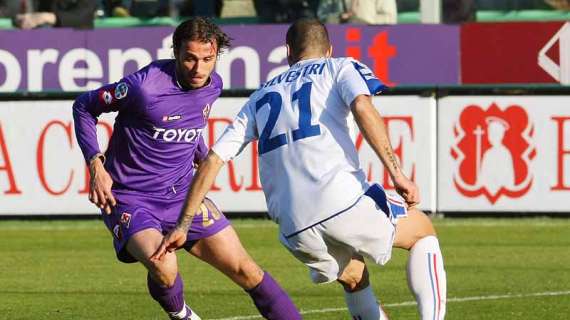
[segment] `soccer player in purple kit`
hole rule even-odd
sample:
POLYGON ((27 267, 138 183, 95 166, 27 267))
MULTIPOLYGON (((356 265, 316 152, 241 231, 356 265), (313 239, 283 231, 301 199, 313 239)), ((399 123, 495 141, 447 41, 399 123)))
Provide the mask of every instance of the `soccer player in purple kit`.
MULTIPOLYGON (((208 149, 202 137, 211 106, 221 93, 222 81, 214 69, 218 54, 229 46, 230 38, 208 19, 196 17, 179 24, 173 35, 174 59, 158 60, 117 82, 79 96, 73 106, 76 136, 84 156, 89 165, 91 177, 90 201, 101 208, 104 222, 113 235, 114 245, 118 259, 126 263, 141 262, 148 270, 147 282, 149 293, 173 319, 200 319, 186 304, 183 291, 183 283, 178 271, 176 254, 172 252, 159 261, 148 259, 159 246, 165 234, 174 228, 194 173, 194 166, 206 157, 208 149), (105 156, 99 150, 96 132, 97 118, 102 112, 119 111, 105 156)), ((267 319, 288 320, 301 319, 298 311, 288 296, 270 275, 259 267, 246 252, 230 223, 210 199, 205 199, 190 228, 184 248, 195 256, 220 270, 249 294, 261 314, 267 319)))

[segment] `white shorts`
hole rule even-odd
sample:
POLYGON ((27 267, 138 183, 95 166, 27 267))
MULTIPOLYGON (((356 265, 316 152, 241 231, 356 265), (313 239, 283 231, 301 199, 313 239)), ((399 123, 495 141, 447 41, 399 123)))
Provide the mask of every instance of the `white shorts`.
POLYGON ((383 265, 390 259, 392 247, 395 235, 395 228, 398 218, 406 216, 406 210, 403 199, 397 195, 386 195, 383 189, 378 185, 374 185, 355 204, 347 210, 288 238, 281 234, 280 241, 295 257, 309 267, 312 281, 316 283, 327 283, 337 280, 354 255, 358 254, 373 260, 377 264, 383 265))

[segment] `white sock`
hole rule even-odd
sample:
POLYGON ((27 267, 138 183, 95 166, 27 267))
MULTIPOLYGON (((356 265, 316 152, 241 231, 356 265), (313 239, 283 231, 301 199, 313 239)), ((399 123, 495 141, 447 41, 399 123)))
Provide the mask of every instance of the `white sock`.
POLYGON ((420 314, 420 319, 425 320, 439 320, 444 319, 446 307, 446 274, 444 269, 443 260, 438 240, 435 236, 428 236, 417 241, 410 251, 409 259, 407 267, 407 272, 408 284, 418 303, 418 310, 420 314))
POLYGON ((345 291, 345 299, 349 312, 351 315, 353 320, 383 320, 388 319, 384 312, 381 309, 377 300, 370 286, 369 286, 364 289, 354 292, 350 293, 345 291))

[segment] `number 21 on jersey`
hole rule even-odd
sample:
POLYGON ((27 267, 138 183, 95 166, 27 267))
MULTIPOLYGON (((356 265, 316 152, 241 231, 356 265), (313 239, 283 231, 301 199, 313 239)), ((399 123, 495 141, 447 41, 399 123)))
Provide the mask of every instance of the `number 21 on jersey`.
MULTIPOLYGON (((273 130, 278 119, 282 104, 282 96, 277 92, 267 92, 263 97, 256 102, 256 113, 264 106, 268 104, 270 109, 268 120, 259 137, 259 155, 266 153, 282 146, 288 143, 286 134, 282 133, 271 137, 273 130)), ((320 125, 311 125, 312 114, 311 110, 310 101, 312 82, 307 82, 302 85, 300 89, 293 93, 292 98, 292 102, 298 100, 299 110, 298 128, 292 131, 293 142, 299 140, 321 134, 320 125)))

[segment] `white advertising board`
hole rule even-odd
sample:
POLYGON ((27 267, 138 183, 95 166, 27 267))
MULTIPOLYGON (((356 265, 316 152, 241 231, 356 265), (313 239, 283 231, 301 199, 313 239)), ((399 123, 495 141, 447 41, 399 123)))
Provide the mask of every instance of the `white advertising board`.
POLYGON ((570 211, 570 96, 454 96, 442 98, 438 101, 438 211, 480 211, 545 212, 570 211))
MULTIPOLYGON (((95 213, 99 211, 87 201, 88 183, 88 173, 80 150, 75 139, 72 117, 72 101, 21 101, 17 102, 0 102, 0 214, 50 214, 73 213, 95 213)), ((98 125, 98 135, 101 146, 105 148, 111 133, 114 116, 110 114, 102 116, 98 125)))
MULTIPOLYGON (((0 214, 91 214, 99 212, 87 199, 88 174, 75 136, 71 109, 73 101, 17 101, 19 102, 0 102, 0 214)), ((405 172, 413 177, 418 184, 422 193, 422 210, 435 210, 435 99, 412 96, 376 97, 374 101, 383 116, 397 155, 400 159, 405 172)), ((226 212, 266 212, 264 197, 259 181, 257 157, 257 145, 249 145, 234 161, 223 168, 210 195, 226 212)), ((214 105, 210 114, 209 127, 205 132, 206 143, 212 144, 232 120, 247 98, 221 98, 214 105)), ((384 173, 381 163, 359 134, 357 143, 363 167, 366 171, 370 180, 381 183, 388 189, 393 188, 384 173)), ((103 151, 112 131, 115 114, 105 114, 100 119, 98 126, 99 141, 103 151)))

